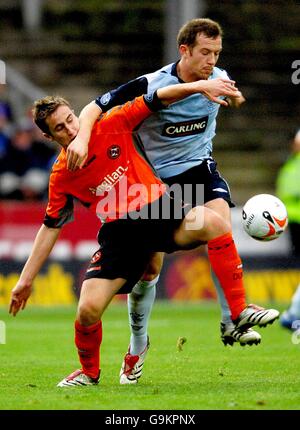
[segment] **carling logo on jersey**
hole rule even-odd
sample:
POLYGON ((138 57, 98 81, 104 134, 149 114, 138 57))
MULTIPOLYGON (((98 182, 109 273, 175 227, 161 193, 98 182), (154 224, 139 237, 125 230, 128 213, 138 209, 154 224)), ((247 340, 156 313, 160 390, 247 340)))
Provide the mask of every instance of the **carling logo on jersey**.
POLYGON ((208 121, 208 116, 200 118, 183 122, 169 123, 164 126, 162 133, 162 135, 167 137, 174 138, 182 136, 194 135, 196 134, 203 133, 206 129, 208 121))

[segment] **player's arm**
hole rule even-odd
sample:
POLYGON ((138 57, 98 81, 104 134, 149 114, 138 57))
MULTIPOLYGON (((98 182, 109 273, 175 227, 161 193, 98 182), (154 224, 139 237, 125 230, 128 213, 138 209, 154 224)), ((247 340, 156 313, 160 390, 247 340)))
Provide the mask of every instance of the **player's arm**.
MULTIPOLYGON (((218 78, 212 84, 211 81, 201 80, 195 82, 176 84, 161 88, 149 94, 146 94, 142 97, 137 97, 133 102, 124 104, 116 113, 114 117, 118 116, 119 126, 123 121, 124 129, 132 130, 139 124, 149 116, 151 112, 155 112, 163 109, 169 105, 194 94, 197 94, 205 92, 210 94, 210 98, 221 104, 227 103, 217 97, 224 96, 239 97, 241 94, 235 86, 233 81, 228 79, 218 78)), ((112 120, 111 116, 109 119, 112 120)))
POLYGON ((19 279, 16 285, 11 292, 11 298, 9 312, 15 316, 20 309, 24 309, 27 301, 31 293, 33 280, 39 272, 42 266, 48 257, 59 235, 61 228, 50 228, 43 224, 40 228, 35 239, 31 253, 23 269, 19 279))
POLYGON ((88 144, 93 126, 95 122, 101 114, 118 105, 122 105, 128 101, 132 100, 136 97, 141 95, 147 92, 148 82, 145 77, 140 77, 118 87, 98 97, 83 108, 79 116, 79 131, 76 137, 67 148, 67 168, 72 171, 76 170, 78 168, 82 168, 88 155, 88 144))
POLYGON ((157 90, 157 95, 163 105, 168 105, 180 100, 193 94, 200 93, 204 95, 210 100, 219 104, 227 106, 227 102, 219 97, 223 96, 235 99, 243 96, 235 85, 235 81, 229 79, 219 78, 215 79, 207 80, 199 80, 194 82, 178 84, 165 87, 157 90))
POLYGON ((78 168, 82 168, 87 158, 88 154, 88 143, 90 139, 93 126, 95 122, 102 112, 101 108, 93 101, 85 106, 82 110, 79 116, 79 129, 78 133, 76 137, 71 143, 68 147, 66 152, 67 158, 67 168, 72 171, 78 168))
MULTIPOLYGON (((83 166, 88 154, 88 143, 93 125, 99 116, 101 112, 106 111, 117 105, 124 104, 126 101, 134 99, 135 97, 148 92, 148 82, 146 78, 142 77, 125 84, 114 90, 99 97, 84 108, 79 116, 80 124, 80 129, 78 135, 68 147, 67 152, 67 168, 72 171, 83 166)), ((165 106, 188 96, 194 93, 200 93, 212 101, 226 106, 229 104, 224 100, 219 97, 222 96, 235 98, 241 95, 235 86, 235 81, 229 79, 219 78, 208 80, 201 80, 193 83, 177 84, 156 90, 161 94, 161 101, 165 106), (168 91, 171 86, 175 90, 168 91)))

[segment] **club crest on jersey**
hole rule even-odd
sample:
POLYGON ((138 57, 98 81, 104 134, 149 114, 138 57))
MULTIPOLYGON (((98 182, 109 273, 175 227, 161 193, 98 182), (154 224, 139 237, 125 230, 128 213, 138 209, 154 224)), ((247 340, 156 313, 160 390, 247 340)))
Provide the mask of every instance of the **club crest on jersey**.
POLYGON ((100 99, 101 104, 105 106, 106 105, 108 104, 111 98, 111 94, 108 92, 103 95, 102 96, 100 99))
POLYGON ((108 157, 112 159, 115 159, 119 157, 121 153, 121 149, 120 146, 116 145, 113 145, 108 148, 107 153, 108 157))
POLYGON ((175 123, 171 123, 165 124, 164 129, 163 127, 162 135, 167 137, 174 138, 182 136, 187 136, 202 133, 206 130, 207 125, 208 121, 208 116, 204 117, 187 121, 175 123))

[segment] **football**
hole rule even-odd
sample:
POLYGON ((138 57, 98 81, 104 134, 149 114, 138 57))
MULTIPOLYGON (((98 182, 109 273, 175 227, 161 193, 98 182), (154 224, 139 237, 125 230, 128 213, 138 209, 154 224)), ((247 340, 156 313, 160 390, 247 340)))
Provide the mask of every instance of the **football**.
POLYGON ((279 237, 285 230, 288 224, 288 219, 286 207, 280 199, 270 194, 260 194, 254 196, 247 201, 244 206, 242 212, 242 222, 244 230, 254 239, 262 241, 270 241, 279 237))

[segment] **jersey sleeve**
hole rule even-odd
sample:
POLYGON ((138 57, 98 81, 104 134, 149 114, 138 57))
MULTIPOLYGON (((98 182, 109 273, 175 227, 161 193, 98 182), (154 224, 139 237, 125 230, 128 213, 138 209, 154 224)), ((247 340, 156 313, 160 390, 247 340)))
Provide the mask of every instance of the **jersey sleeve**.
POLYGON ((106 124, 107 128, 113 127, 118 128, 118 131, 124 130, 132 131, 138 127, 142 122, 144 120, 151 115, 152 112, 156 111, 165 107, 160 101, 157 95, 157 91, 156 93, 140 96, 136 98, 132 101, 128 102, 123 105, 114 108, 106 114, 108 120, 106 124))
POLYGON ((147 77, 143 76, 130 81, 127 83, 122 85, 117 88, 110 91, 100 96, 95 99, 96 104, 100 107, 103 112, 110 110, 113 106, 122 105, 127 102, 135 98, 148 92, 148 82, 147 77))
POLYGON ((143 96, 144 100, 145 103, 152 112, 155 112, 162 109, 166 108, 167 106, 164 105, 159 98, 157 94, 157 90, 152 93, 146 94, 143 96))
POLYGON ((73 196, 65 194, 60 189, 58 181, 56 181, 56 175, 51 175, 49 185, 49 199, 43 223, 50 228, 61 228, 65 224, 74 220, 74 216, 73 214, 74 208, 73 196))

